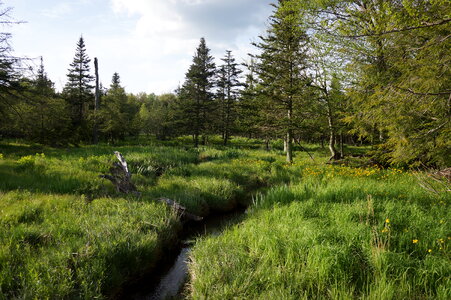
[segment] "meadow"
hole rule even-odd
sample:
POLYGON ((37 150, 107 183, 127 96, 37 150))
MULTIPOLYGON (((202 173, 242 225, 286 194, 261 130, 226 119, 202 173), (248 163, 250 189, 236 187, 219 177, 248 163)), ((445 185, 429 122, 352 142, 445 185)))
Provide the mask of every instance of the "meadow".
POLYGON ((190 283, 185 294, 194 299, 414 299, 451 299, 451 263, 450 258, 451 230, 449 222, 451 217, 449 192, 428 193, 418 185, 418 178, 423 175, 394 168, 382 169, 376 166, 357 167, 325 165, 307 166, 305 160, 296 164, 284 167, 287 173, 298 175, 291 177, 290 183, 270 188, 266 193, 256 195, 242 223, 229 229, 219 236, 200 238, 191 253, 190 266, 190 283))
MULTIPOLYGON (((445 193, 436 195, 421 189, 413 172, 393 168, 383 169, 360 158, 344 161, 337 165, 325 164, 328 154, 318 146, 307 147, 316 156, 313 162, 305 152, 296 152, 295 164, 285 164, 280 142, 273 144, 274 151, 265 151, 258 140, 234 139, 231 147, 225 148, 214 144, 196 149, 187 146, 188 140, 181 139, 162 143, 143 141, 115 146, 103 145, 58 149, 20 142, 2 142, 0 149, 0 299, 109 298, 125 282, 151 269, 177 239, 182 223, 172 209, 154 200, 164 196, 177 201, 199 216, 230 211, 241 205, 248 206, 244 220, 238 225, 229 228, 220 236, 199 237, 190 255, 190 281, 185 292, 186 298, 204 299, 251 299, 352 298, 375 299, 428 298, 449 299, 451 295, 450 230, 449 198, 445 193), (129 163, 133 181, 141 193, 140 197, 117 193, 111 183, 97 176, 107 172, 114 159, 114 150, 120 151, 129 163)), ((363 149, 347 149, 356 152, 363 149)))

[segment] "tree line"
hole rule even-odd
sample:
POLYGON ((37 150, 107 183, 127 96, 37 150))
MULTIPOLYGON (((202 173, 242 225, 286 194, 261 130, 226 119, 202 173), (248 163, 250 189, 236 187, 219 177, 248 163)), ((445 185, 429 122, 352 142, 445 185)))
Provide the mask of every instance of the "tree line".
MULTIPOLYGON (((58 93, 47 76, 42 61, 34 76, 27 76, 10 50, 8 41, 12 37, 6 33, 0 34, 0 134, 1 138, 18 137, 53 145, 89 143, 99 140, 113 142, 142 134, 154 135, 162 140, 184 135, 192 136, 194 146, 208 143, 209 135, 220 135, 225 146, 234 135, 263 139, 268 143, 274 139, 283 139, 287 162, 293 162, 293 146, 308 142, 327 142, 333 160, 344 156, 344 144, 364 143, 372 145, 374 159, 383 164, 393 163, 414 166, 448 166, 450 161, 451 138, 450 32, 449 3, 444 0, 419 1, 339 0, 279 0, 274 3, 266 31, 253 43, 257 53, 241 64, 236 61, 231 51, 227 50, 217 66, 204 38, 201 38, 183 82, 173 93, 161 95, 127 93, 121 85, 119 74, 115 73, 109 87, 97 89, 100 97, 100 106, 96 109, 94 81, 84 39, 80 36, 73 61, 68 70, 66 86, 58 93)), ((9 9, 2 9, 0 18, 7 23, 9 9)))

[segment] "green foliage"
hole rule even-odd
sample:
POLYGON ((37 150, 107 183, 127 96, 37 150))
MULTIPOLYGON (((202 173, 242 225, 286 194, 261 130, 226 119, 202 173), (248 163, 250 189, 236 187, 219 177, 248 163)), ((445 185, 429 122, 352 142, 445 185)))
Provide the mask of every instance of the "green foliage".
POLYGON ((137 106, 129 101, 124 89, 120 84, 120 78, 118 73, 114 73, 111 85, 106 95, 102 97, 101 108, 98 115, 94 114, 91 116, 93 122, 97 122, 101 133, 106 141, 113 142, 120 140, 124 140, 126 136, 138 130, 133 122, 136 114, 137 106))
POLYGON ((311 11, 318 24, 316 28, 319 32, 333 33, 324 35, 331 45, 339 45, 337 52, 347 64, 346 68, 349 80, 348 94, 351 98, 352 107, 347 111, 346 121, 352 125, 352 132, 359 135, 380 146, 379 157, 385 162, 407 164, 413 166, 427 165, 443 167, 448 165, 450 160, 448 138, 450 130, 449 115, 449 61, 449 6, 442 1, 404 1, 400 3, 392 1, 361 2, 363 1, 309 1, 316 4, 311 11), (330 14, 320 13, 325 10, 330 14))
POLYGON ((141 104, 139 112, 140 127, 143 132, 147 134, 153 134, 160 140, 165 140, 170 137, 176 136, 179 130, 177 123, 178 122, 177 115, 179 111, 177 99, 176 95, 172 94, 164 94, 156 97, 155 95, 149 96, 147 100, 141 104))

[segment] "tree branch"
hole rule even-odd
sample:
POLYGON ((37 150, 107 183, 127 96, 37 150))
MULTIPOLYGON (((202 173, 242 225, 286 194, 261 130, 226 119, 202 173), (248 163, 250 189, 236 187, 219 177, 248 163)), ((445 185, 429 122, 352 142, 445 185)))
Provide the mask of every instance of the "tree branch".
POLYGON ((451 18, 447 18, 449 19, 446 19, 431 23, 425 23, 422 25, 403 28, 395 29, 390 30, 379 33, 364 34, 356 35, 338 35, 338 36, 346 38, 359 38, 373 36, 380 36, 388 34, 396 33, 413 30, 425 28, 442 25, 446 24, 450 22, 451 22, 451 18))
POLYGON ((403 88, 396 86, 392 86, 395 88, 399 90, 401 90, 409 93, 414 95, 427 96, 436 96, 445 95, 449 95, 451 94, 451 90, 441 92, 433 93, 424 93, 416 92, 409 88, 403 88))

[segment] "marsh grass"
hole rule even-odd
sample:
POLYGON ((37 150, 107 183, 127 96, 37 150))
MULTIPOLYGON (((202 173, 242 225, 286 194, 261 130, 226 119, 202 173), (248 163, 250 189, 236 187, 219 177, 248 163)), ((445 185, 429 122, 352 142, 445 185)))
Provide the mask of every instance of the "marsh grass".
POLYGON ((211 146, 195 149, 185 146, 191 140, 185 137, 162 143, 142 140, 140 146, 129 142, 114 147, 103 145, 58 149, 17 142, 0 143, 0 299, 17 299, 105 298, 129 278, 151 269, 177 237, 181 222, 171 210, 155 200, 160 197, 168 197, 186 206, 190 212, 201 215, 232 210, 238 205, 251 205, 245 218, 238 226, 229 228, 222 236, 199 239, 191 255, 191 297, 218 299, 240 298, 257 299, 366 298, 370 299, 425 298, 450 299, 449 200, 443 196, 432 195, 418 187, 414 176, 399 169, 383 169, 369 165, 364 159, 345 161, 337 165, 324 165, 328 154, 315 145, 305 145, 314 154, 315 162, 304 152, 296 152, 295 164, 286 164, 280 150, 265 152, 261 141, 238 138, 232 140, 229 149, 220 145, 220 139, 210 138, 211 146), (132 179, 142 193, 140 198, 118 194, 108 181, 100 179, 97 175, 107 172, 114 159, 115 149, 124 155, 133 174, 132 179))
POLYGON ((253 189, 252 184, 259 185, 259 181, 269 177, 269 170, 249 164, 243 169, 241 165, 248 155, 247 150, 204 147, 200 149, 164 145, 151 143, 144 146, 129 144, 113 147, 105 145, 58 149, 23 143, 12 142, 0 144, 0 291, 0 299, 29 298, 43 299, 78 298, 103 298, 110 294, 128 279, 150 269, 162 257, 164 249, 174 243, 181 225, 179 219, 170 209, 155 201, 159 197, 171 198, 186 206, 191 212, 204 216, 213 211, 228 211, 234 209, 246 194, 253 189), (99 174, 106 173, 114 160, 114 150, 121 152, 125 157, 133 174, 133 180, 143 195, 139 198, 118 194, 110 182, 99 178, 99 174))
POLYGON ((190 272, 191 278, 190 289, 192 298, 228 299, 232 298, 247 299, 353 299, 447 299, 451 298, 450 227, 451 212, 447 195, 436 196, 421 189, 412 173, 396 169, 383 170, 377 167, 315 166, 306 161, 301 161, 294 165, 279 166, 291 182, 271 188, 265 193, 256 196, 243 223, 231 228, 220 236, 200 239, 191 253, 190 272))

